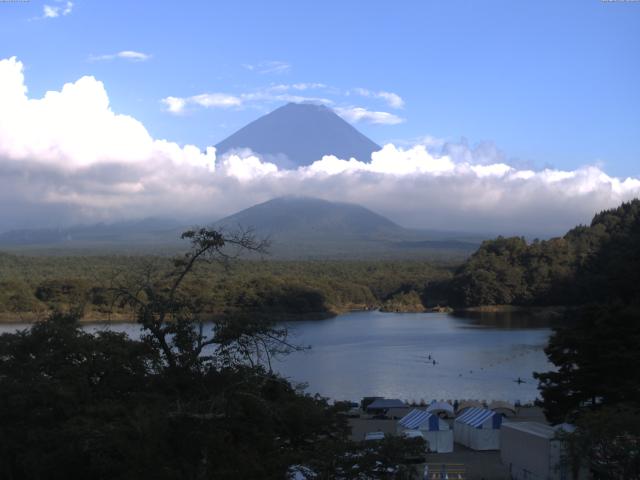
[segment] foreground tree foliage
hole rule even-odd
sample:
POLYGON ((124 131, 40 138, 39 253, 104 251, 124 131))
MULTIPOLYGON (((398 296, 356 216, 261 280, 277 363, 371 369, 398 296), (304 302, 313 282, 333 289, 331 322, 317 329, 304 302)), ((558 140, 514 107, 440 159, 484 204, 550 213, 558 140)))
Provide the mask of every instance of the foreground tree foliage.
POLYGON ((587 468, 593 473, 593 477, 599 479, 640 479, 640 407, 636 405, 620 404, 586 412, 578 419, 576 431, 568 435, 563 435, 567 442, 567 454, 575 472, 582 468, 587 468))
POLYGON ((576 425, 576 431, 566 436, 569 459, 576 473, 582 465, 592 470, 596 478, 610 479, 623 478, 636 479, 640 477, 640 371, 637 367, 640 363, 640 309, 636 306, 605 306, 601 305, 582 308, 569 312, 562 326, 556 328, 545 351, 550 361, 557 367, 554 371, 533 374, 539 381, 542 398, 541 404, 548 419, 553 423, 570 422, 576 425))
POLYGON ((230 316, 206 325, 201 300, 188 289, 186 281, 202 261, 226 262, 243 250, 261 251, 266 246, 247 234, 226 236, 219 232, 202 229, 185 233, 193 248, 183 257, 176 259, 170 273, 150 267, 124 275, 113 289, 114 299, 133 308, 143 333, 140 340, 133 340, 121 333, 107 332, 88 333, 78 326, 79 312, 56 313, 28 330, 0 336, 0 479, 57 479, 80 478, 105 479, 284 479, 298 466, 314 478, 412 478, 412 469, 401 465, 407 452, 424 450, 424 445, 395 438, 377 445, 354 444, 347 439, 346 419, 338 414, 347 407, 328 404, 324 398, 306 394, 270 370, 271 357, 299 348, 288 343, 286 331, 265 320, 230 316))
POLYGON ((534 374, 540 383, 540 389, 547 418, 554 423, 576 420, 583 411, 621 404, 640 405, 640 370, 634 367, 640 363, 640 311, 637 307, 593 306, 570 312, 562 326, 555 329, 545 350, 550 361, 558 368, 554 371, 534 374))

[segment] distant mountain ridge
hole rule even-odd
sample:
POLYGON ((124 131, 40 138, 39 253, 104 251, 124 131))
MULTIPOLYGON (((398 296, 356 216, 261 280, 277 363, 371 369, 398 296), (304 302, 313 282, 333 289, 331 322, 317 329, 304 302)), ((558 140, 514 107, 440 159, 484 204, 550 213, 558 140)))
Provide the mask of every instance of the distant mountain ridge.
MULTIPOLYGON (((214 228, 232 231, 239 228, 252 229, 257 237, 267 237, 271 239, 270 259, 306 259, 437 258, 466 257, 480 245, 478 237, 440 232, 417 231, 403 228, 387 218, 359 205, 298 196, 287 196, 273 199, 240 211, 212 224, 214 228)), ((179 236, 191 226, 174 220, 158 219, 78 226, 58 229, 16 230, 0 234, 0 248, 22 251, 65 253, 75 250, 84 252, 175 253, 184 250, 187 245, 179 236)))
POLYGON ((221 155, 235 150, 248 149, 263 156, 281 168, 294 168, 310 164, 326 155, 334 155, 340 158, 348 159, 352 157, 364 161, 369 161, 372 153, 382 148, 364 135, 329 108, 322 105, 289 103, 255 120, 220 142, 216 145, 217 153, 221 155))
POLYGON ((22 229, 13 230, 0 234, 0 246, 37 246, 41 245, 54 246, 63 246, 67 244, 74 246, 82 244, 103 244, 107 245, 126 244, 152 244, 160 240, 164 240, 174 236, 174 243, 177 243, 177 234, 181 226, 180 222, 170 219, 146 218, 140 220, 122 221, 109 224, 103 223, 88 225, 78 225, 62 228, 22 229))
POLYGON ((395 258, 453 256, 458 257, 468 255, 478 247, 480 242, 476 240, 448 238, 441 233, 417 231, 403 228, 387 218, 359 205, 300 196, 284 196, 250 207, 220 220, 213 226, 232 230, 239 227, 251 227, 257 236, 267 236, 272 240, 271 253, 277 258, 304 258, 311 259, 334 258, 395 258))

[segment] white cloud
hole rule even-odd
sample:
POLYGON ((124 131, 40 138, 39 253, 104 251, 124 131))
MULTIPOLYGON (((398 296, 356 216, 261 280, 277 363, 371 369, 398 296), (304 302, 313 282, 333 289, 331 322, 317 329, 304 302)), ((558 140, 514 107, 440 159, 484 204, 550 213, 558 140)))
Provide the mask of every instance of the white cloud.
MULTIPOLYGON (((578 223, 587 222, 595 212, 640 195, 640 179, 610 177, 598 166, 586 166, 572 171, 521 169, 510 164, 499 150, 487 143, 471 148, 465 142, 451 143, 436 142, 439 152, 434 152, 432 139, 408 148, 389 144, 369 159, 344 159, 328 156, 300 169, 283 170, 248 151, 217 158, 213 147, 205 149, 153 138, 142 124, 133 117, 113 112, 104 85, 93 77, 83 77, 39 98, 29 98, 20 62, 13 58, 0 61, 0 230, 26 226, 54 226, 82 221, 89 222, 156 215, 180 217, 207 216, 213 219, 279 195, 297 194, 362 204, 407 226, 452 230, 510 233, 560 233, 578 223)), ((181 99, 167 97, 167 106, 179 112, 184 108, 181 99)))
POLYGON ((129 50, 126 50, 115 53, 92 56, 88 57, 92 61, 105 61, 117 59, 122 59, 137 62, 148 61, 151 57, 151 55, 144 53, 136 51, 129 50))
POLYGON ((183 98, 168 96, 160 101, 165 104, 167 109, 170 113, 179 114, 183 113, 187 104, 187 100, 183 98))
POLYGON ((242 104, 242 100, 238 97, 231 95, 219 93, 210 93, 208 94, 201 94, 192 97, 188 100, 194 103, 207 108, 219 107, 227 108, 226 107, 238 106, 242 104))
POLYGON ((167 107, 167 111, 174 114, 181 114, 185 112, 188 105, 195 105, 207 108, 225 108, 241 106, 244 100, 238 96, 222 93, 204 93, 185 98, 169 96, 162 99, 161 102, 167 107))
POLYGON ((298 95, 287 93, 277 93, 283 90, 270 88, 249 93, 244 93, 237 95, 222 93, 206 93, 195 95, 188 97, 177 97, 171 96, 163 98, 161 101, 166 107, 167 111, 174 114, 181 114, 185 112, 188 106, 197 106, 205 108, 221 108, 240 107, 247 104, 255 104, 267 102, 293 102, 297 103, 308 102, 318 103, 330 106, 333 102, 327 98, 298 95))
POLYGON ((267 90, 274 92, 284 92, 292 90, 304 91, 309 90, 328 89, 327 85, 322 83, 316 82, 301 82, 303 83, 285 84, 279 84, 271 86, 267 90))
POLYGON ((46 18, 55 18, 59 16, 59 7, 53 7, 48 5, 44 5, 43 10, 43 16, 46 18))
POLYGON ((362 121, 375 124, 380 124, 393 125, 401 123, 405 121, 404 119, 394 114, 388 112, 367 110, 367 108, 350 106, 351 107, 338 107, 334 109, 338 114, 348 121, 353 123, 357 123, 362 121))
POLYGON ((56 18, 62 15, 63 16, 69 15, 72 12, 74 4, 70 1, 66 1, 63 5, 49 5, 45 4, 43 7, 43 18, 56 18))
POLYGON ((224 157, 221 162, 221 170, 228 176, 246 182, 255 180, 268 175, 278 173, 278 168, 275 164, 268 162, 264 162, 257 156, 247 152, 247 156, 241 156, 237 154, 232 154, 224 157))
MULTIPOLYGON (((204 93, 187 97, 169 96, 160 101, 166 105, 168 113, 183 114, 189 105, 207 108, 221 108, 275 104, 284 102, 305 103, 314 103, 332 107, 341 116, 352 123, 363 122, 378 124, 392 125, 401 123, 406 120, 390 112, 368 110, 364 107, 356 106, 345 106, 326 96, 327 94, 336 97, 349 96, 351 91, 343 91, 319 82, 301 82, 289 84, 275 84, 252 91, 237 94, 221 93, 204 93), (314 94, 310 91, 317 91, 323 95, 314 94)), ((352 91, 363 96, 382 98, 394 108, 401 108, 404 104, 403 100, 396 94, 387 92, 374 92, 364 89, 356 89, 352 91)))
POLYGON ((381 99, 386 103, 389 107, 397 109, 403 108, 405 104, 404 100, 397 94, 392 92, 380 91, 372 91, 368 89, 362 88, 353 89, 353 93, 365 97, 371 97, 381 99))
POLYGON ((66 83, 60 91, 49 91, 40 99, 28 98, 23 73, 23 64, 14 58, 0 60, 0 154, 3 158, 15 160, 26 159, 35 164, 45 164, 68 170, 103 164, 119 163, 126 164, 142 162, 158 154, 177 163, 188 163, 207 164, 206 155, 194 156, 193 147, 176 148, 175 144, 152 139, 143 125, 133 117, 117 114, 111 110, 103 83, 90 76, 85 76, 73 83, 66 83))
POLYGON ((287 94, 273 95, 266 93, 258 93, 256 94, 243 94, 242 98, 247 100, 254 101, 279 102, 308 103, 314 103, 326 105, 330 105, 334 104, 334 101, 330 99, 322 97, 287 94))
POLYGON ((254 71, 260 74, 281 74, 289 72, 291 70, 291 66, 289 63, 282 61, 265 61, 255 64, 243 64, 242 66, 246 69, 250 71, 254 71))

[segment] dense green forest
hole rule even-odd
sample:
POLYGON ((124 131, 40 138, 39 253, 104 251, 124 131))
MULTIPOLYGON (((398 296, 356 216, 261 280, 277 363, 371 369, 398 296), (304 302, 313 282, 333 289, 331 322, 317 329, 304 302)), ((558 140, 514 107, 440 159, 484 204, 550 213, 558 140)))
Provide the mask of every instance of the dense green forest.
MULTIPOLYGON (((450 279, 455 266, 418 261, 252 261, 236 261, 228 268, 219 264, 199 264, 184 286, 203 303, 203 311, 210 314, 245 313, 283 318, 324 317, 351 309, 378 308, 398 310, 419 310, 423 304, 435 304, 444 300, 425 296, 425 290, 450 279)), ((69 256, 24 256, 0 254, 0 317, 6 321, 33 320, 44 317, 53 311, 81 310, 84 320, 130 319, 131 311, 113 302, 112 287, 131 273, 148 271, 163 272, 171 267, 171 260, 165 257, 149 256, 69 256)))
POLYGON ((528 243, 521 237, 503 238, 487 241, 458 269, 450 285, 449 298, 452 304, 461 306, 484 305, 577 305, 592 302, 612 302, 637 303, 640 281, 640 200, 636 200, 595 215, 590 225, 575 227, 562 237, 528 243))
MULTIPOLYGON (((591 302, 637 302, 640 277, 640 200, 634 200, 617 208, 596 214, 589 226, 577 226, 562 237, 528 243, 523 237, 502 238, 487 241, 462 265, 428 262, 423 260, 369 261, 288 261, 250 260, 238 262, 230 269, 217 264, 199 266, 185 286, 204 303, 203 311, 209 314, 246 313, 284 318, 321 318, 351 309, 379 308, 391 311, 418 311, 438 305, 462 307, 482 305, 578 305, 591 302)), ((128 319, 131 312, 114 303, 109 293, 114 283, 132 271, 163 271, 170 267, 170 259, 162 256, 27 256, 0 253, 0 318, 5 321, 39 319, 56 310, 81 310, 85 320, 128 319)))

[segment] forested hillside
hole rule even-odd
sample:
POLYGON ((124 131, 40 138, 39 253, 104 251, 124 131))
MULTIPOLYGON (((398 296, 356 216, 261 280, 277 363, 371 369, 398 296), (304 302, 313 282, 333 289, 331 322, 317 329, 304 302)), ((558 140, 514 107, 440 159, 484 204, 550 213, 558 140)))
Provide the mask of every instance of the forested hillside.
MULTIPOLYGON (((419 299, 430 284, 450 280, 454 266, 437 265, 421 261, 370 262, 358 261, 347 262, 279 261, 245 261, 236 263, 229 271, 217 264, 200 264, 184 285, 202 304, 202 313, 219 315, 232 314, 248 314, 282 318, 321 318, 350 309, 374 308, 388 306, 396 311, 405 308, 406 294, 412 292, 411 300, 419 299)), ((161 272, 170 269, 171 263, 169 258, 148 256, 35 257, 0 254, 0 317, 5 321, 31 320, 42 318, 52 311, 79 311, 85 320, 128 319, 131 313, 113 302, 111 288, 125 276, 148 271, 161 272)), ((413 310, 420 306, 413 303, 406 308, 413 310)))
POLYGON ((590 225, 576 227, 560 238, 528 243, 521 237, 505 238, 501 237, 484 243, 457 271, 450 287, 450 303, 461 306, 510 304, 515 305, 538 305, 581 304, 591 302, 612 302, 637 303, 639 298, 640 272, 640 200, 636 199, 617 208, 596 214, 590 225))

